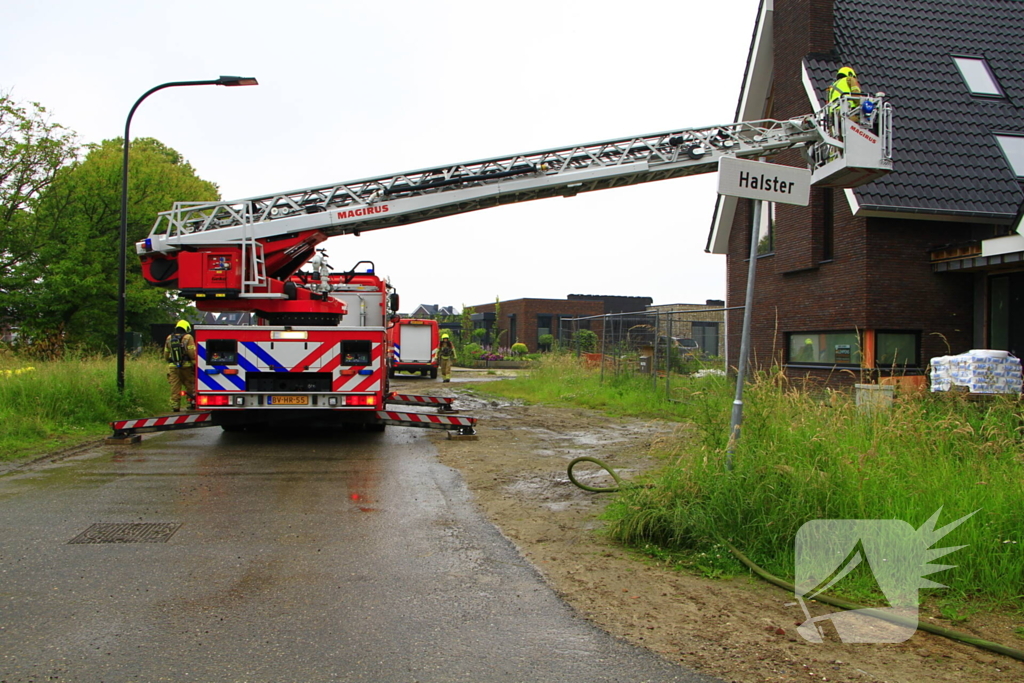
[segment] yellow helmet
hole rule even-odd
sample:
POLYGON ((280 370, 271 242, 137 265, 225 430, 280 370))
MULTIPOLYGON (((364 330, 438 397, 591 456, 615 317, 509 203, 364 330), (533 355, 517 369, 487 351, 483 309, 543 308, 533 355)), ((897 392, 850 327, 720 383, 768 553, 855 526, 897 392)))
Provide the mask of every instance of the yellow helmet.
POLYGON ((186 334, 191 333, 192 329, 191 325, 188 321, 184 320, 179 320, 176 325, 176 329, 182 328, 186 334))
POLYGON ((448 340, 449 338, 449 334, 447 333, 443 333, 441 336, 441 340, 448 340))
POLYGON ((851 77, 856 78, 856 74, 852 67, 844 66, 839 68, 837 73, 840 78, 844 78, 851 77))

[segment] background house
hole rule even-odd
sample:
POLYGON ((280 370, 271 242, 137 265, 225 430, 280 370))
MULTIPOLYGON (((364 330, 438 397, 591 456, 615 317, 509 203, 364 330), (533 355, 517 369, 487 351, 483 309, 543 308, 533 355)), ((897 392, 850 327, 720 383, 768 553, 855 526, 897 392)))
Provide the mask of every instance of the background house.
MULTIPOLYGON (((614 313, 619 314, 636 312, 646 322, 643 313, 653 300, 649 297, 571 294, 565 299, 518 299, 474 306, 473 322, 475 327, 491 330, 497 323, 497 329, 501 335, 500 346, 509 346, 517 341, 526 344, 531 352, 540 349, 539 339, 549 333, 560 343, 568 343, 574 330, 585 329, 595 332, 600 340, 602 333, 600 320, 569 320, 614 313), (500 313, 495 312, 500 306, 500 313)), ((484 343, 492 343, 488 335, 484 343)))
POLYGON ((439 315, 449 317, 459 316, 458 310, 451 306, 445 306, 421 304, 408 316, 415 319, 433 319, 439 315))
MULTIPOLYGON (((604 304, 601 300, 573 299, 542 299, 524 298, 474 306, 473 322, 475 327, 491 330, 496 324, 500 338, 499 345, 506 348, 517 341, 525 344, 533 352, 540 350, 540 338, 548 333, 559 340, 559 331, 569 334, 560 323, 563 318, 570 318, 601 315, 604 311, 604 304), (500 312, 495 312, 500 306, 500 312)), ((585 320, 579 325, 579 329, 590 329, 590 325, 585 320)), ((492 340, 488 336, 483 342, 489 344, 492 340)), ((595 330, 599 335, 601 330, 595 330)))
POLYGON ((696 341, 701 351, 710 356, 723 356, 725 352, 725 301, 708 299, 704 304, 688 304, 684 303, 674 304, 652 305, 647 307, 647 311, 667 317, 670 321, 669 325, 661 324, 659 328, 670 331, 672 337, 692 339, 696 341))
MULTIPOLYGON (((824 91, 840 65, 855 67, 864 93, 885 92, 894 109, 893 136, 894 172, 856 190, 813 189, 810 207, 776 205, 753 227, 749 200, 719 197, 707 250, 727 255, 727 300, 730 307, 744 304, 751 229, 761 233, 752 339, 752 362, 782 361, 791 373, 808 374, 832 381, 852 381, 863 369, 874 374, 923 372, 931 357, 985 347, 1024 353, 1024 236, 1020 236, 1024 170, 1024 3, 1013 0, 762 0, 735 119, 783 119, 806 114, 822 105, 824 91)), ((737 362, 742 312, 729 315, 729 363, 737 362)), ((799 151, 787 151, 771 162, 804 167, 799 151)))

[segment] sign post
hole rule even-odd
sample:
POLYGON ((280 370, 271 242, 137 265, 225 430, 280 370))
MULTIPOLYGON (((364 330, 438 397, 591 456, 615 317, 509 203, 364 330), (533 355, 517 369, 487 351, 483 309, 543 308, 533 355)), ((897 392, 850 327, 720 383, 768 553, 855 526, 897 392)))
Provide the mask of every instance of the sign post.
POLYGON ((748 273, 736 384, 726 456, 726 469, 731 472, 736 444, 740 437, 743 412, 743 390, 749 353, 752 312, 761 217, 765 201, 805 206, 809 204, 811 174, 809 170, 728 157, 721 157, 719 164, 719 194, 753 199, 753 205, 748 273))

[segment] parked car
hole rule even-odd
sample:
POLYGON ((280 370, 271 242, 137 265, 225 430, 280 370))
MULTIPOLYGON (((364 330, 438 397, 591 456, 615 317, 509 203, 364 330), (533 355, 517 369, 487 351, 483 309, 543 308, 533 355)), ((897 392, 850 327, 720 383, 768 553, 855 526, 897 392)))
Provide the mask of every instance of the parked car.
POLYGON ((701 350, 698 343, 694 340, 689 338, 673 337, 673 341, 674 341, 681 354, 685 358, 698 358, 701 354, 701 350))

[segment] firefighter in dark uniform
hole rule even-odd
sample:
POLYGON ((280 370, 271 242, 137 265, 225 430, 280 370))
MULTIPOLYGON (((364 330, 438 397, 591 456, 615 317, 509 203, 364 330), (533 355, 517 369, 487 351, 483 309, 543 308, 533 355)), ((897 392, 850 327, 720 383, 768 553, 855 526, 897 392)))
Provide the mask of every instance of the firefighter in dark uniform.
POLYGON ((177 324, 173 333, 167 337, 164 347, 164 358, 168 365, 167 377, 170 387, 170 407, 175 412, 179 412, 181 408, 181 400, 183 396, 187 396, 187 404, 186 409, 194 406, 195 398, 195 376, 196 344, 192 333, 192 325, 184 320, 180 320, 177 324))
POLYGON ((438 353, 440 372, 443 382, 450 382, 450 378, 452 362, 457 359, 457 354, 447 332, 441 335, 438 353))

